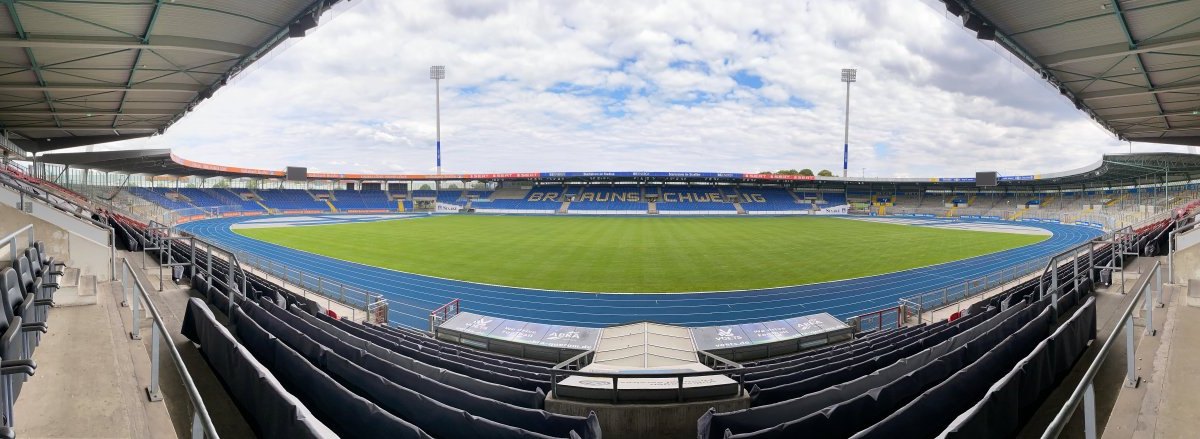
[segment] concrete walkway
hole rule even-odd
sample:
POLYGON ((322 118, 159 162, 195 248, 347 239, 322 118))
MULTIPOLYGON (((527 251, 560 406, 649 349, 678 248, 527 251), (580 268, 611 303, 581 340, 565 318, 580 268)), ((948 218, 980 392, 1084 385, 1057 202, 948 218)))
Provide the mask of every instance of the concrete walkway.
POLYGON ((144 389, 149 383, 149 357, 145 354, 148 340, 131 340, 128 334, 128 321, 122 318, 118 299, 113 297, 112 283, 108 282, 95 289, 93 297, 81 296, 77 287, 62 288, 55 296, 60 306, 49 309, 48 318, 49 333, 43 335, 41 344, 33 353, 38 366, 35 374, 23 387, 15 406, 15 429, 20 438, 158 438, 176 437, 176 432, 163 402, 149 402, 144 389), (79 306, 63 306, 72 302, 79 306))
POLYGON ((1159 330, 1157 336, 1144 337, 1138 348, 1137 365, 1142 381, 1138 388, 1122 388, 1112 413, 1103 431, 1105 438, 1194 438, 1200 436, 1200 373, 1200 321, 1200 308, 1187 306, 1187 293, 1184 286, 1170 285, 1165 290, 1164 297, 1165 309, 1157 309, 1155 315, 1155 328, 1159 330))

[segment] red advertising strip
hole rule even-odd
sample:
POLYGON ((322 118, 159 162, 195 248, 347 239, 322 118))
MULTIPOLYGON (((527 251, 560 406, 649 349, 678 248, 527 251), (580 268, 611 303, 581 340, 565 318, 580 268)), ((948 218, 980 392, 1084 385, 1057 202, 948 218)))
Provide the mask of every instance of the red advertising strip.
POLYGON ((283 171, 275 171, 236 167, 210 164, 193 161, 181 158, 171 152, 171 158, 175 163, 192 168, 221 172, 235 174, 247 174, 280 177, 285 175, 283 171))
POLYGON ((764 174, 743 174, 743 179, 752 180, 799 180, 804 181, 811 180, 815 180, 816 176, 794 175, 764 174))

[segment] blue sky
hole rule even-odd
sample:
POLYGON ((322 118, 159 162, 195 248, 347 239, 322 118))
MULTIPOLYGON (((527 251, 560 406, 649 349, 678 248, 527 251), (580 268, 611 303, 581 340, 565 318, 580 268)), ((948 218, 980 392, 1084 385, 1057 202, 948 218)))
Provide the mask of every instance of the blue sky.
MULTIPOLYGON (((1103 152, 1125 152, 1130 147, 1099 127, 995 45, 978 41, 930 0, 747 1, 519 1, 469 0, 423 1, 355 0, 321 20, 320 27, 260 61, 161 136, 111 145, 120 148, 170 148, 192 160, 274 169, 292 165, 337 172, 431 172, 434 168, 434 85, 427 75, 429 65, 446 64, 448 77, 442 83, 443 154, 446 172, 649 170, 748 172, 789 168, 840 169, 845 88, 839 80, 840 68, 858 68, 858 81, 851 90, 850 166, 852 175, 885 176, 958 176, 989 169, 1012 175, 1070 169, 1096 161, 1103 152)), ((1183 149, 1166 146, 1134 144, 1134 151, 1183 149)))

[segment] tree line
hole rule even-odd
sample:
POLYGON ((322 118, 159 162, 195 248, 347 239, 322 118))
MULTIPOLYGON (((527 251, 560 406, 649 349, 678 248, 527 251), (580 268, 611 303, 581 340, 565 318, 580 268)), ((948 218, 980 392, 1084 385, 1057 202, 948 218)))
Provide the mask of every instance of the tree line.
MULTIPOLYGON (((764 171, 760 174, 794 175, 809 176, 814 176, 813 170, 806 168, 801 170, 791 169, 781 170, 773 172, 771 171, 764 171)), ((830 170, 821 170, 814 175, 818 176, 835 176, 830 170)))

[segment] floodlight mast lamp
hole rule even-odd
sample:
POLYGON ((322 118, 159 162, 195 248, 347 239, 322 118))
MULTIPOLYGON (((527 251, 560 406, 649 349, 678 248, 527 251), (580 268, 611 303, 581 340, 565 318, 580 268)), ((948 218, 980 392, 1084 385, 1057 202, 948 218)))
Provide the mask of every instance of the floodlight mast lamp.
POLYGON ((856 69, 841 69, 841 81, 846 83, 846 94, 845 117, 844 138, 843 171, 843 177, 848 178, 848 137, 850 110, 850 84, 856 81, 856 69))
POLYGON ((436 159, 437 175, 440 177, 442 170, 441 143, 440 134, 440 80, 445 79, 445 66, 436 65, 430 67, 430 79, 435 80, 436 130, 436 159))

